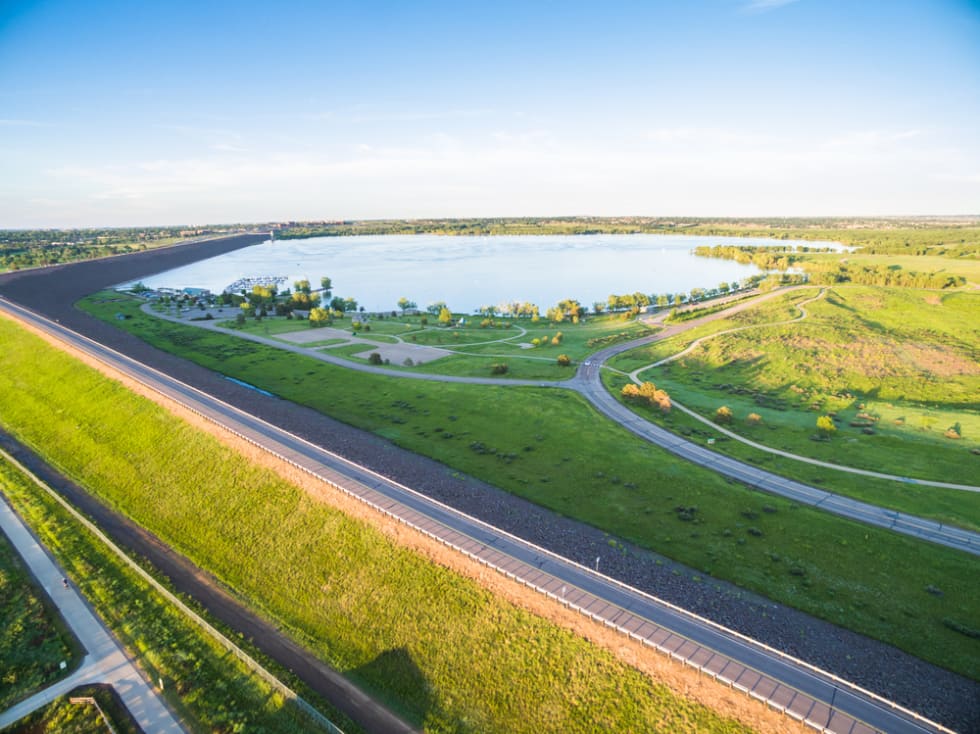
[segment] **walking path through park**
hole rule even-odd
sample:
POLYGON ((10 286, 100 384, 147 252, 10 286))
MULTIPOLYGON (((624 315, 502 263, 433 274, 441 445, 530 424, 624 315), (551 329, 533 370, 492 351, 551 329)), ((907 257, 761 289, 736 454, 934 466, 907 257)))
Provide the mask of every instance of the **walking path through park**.
MULTIPOLYGON (((638 436, 687 460, 755 488, 856 520, 980 555, 980 534, 909 514, 899 512, 823 490, 764 470, 710 450, 645 420, 615 398, 602 383, 601 371, 609 359, 624 352, 678 335, 698 326, 728 317, 784 294, 788 290, 779 290, 740 302, 727 309, 679 324, 668 325, 655 334, 600 350, 584 360, 575 376, 567 381, 515 380, 416 373, 362 364, 256 335, 219 327, 212 321, 190 321, 154 312, 144 305, 146 313, 179 323, 188 323, 309 356, 357 371, 412 379, 503 386, 532 386, 570 389, 580 393, 601 413, 638 436)), ((980 491, 980 487, 904 477, 825 462, 771 448, 737 437, 756 448, 791 459, 838 471, 911 484, 969 491, 980 491)), ((734 438, 738 436, 696 415, 699 420, 734 438)), ((806 310, 798 318, 765 325, 779 325, 807 318, 806 310)), ((662 313, 648 319, 648 323, 661 323, 666 315, 662 313)), ((802 306, 821 297, 822 292, 798 305, 802 306)), ((639 382, 638 373, 650 367, 644 367, 629 376, 639 382)), ((673 403, 683 412, 693 415, 693 411, 673 403)))
MULTIPOLYGON (((591 368, 611 369, 604 364, 616 355, 679 335, 695 327, 728 317, 802 286, 776 291, 743 301, 727 309, 679 324, 669 325, 652 335, 610 347, 587 358, 572 379, 562 381, 472 377, 410 372, 358 363, 320 351, 241 331, 222 327, 213 321, 192 321, 154 311, 145 303, 142 308, 145 313, 177 323, 193 325, 282 349, 357 371, 403 378, 442 382, 505 386, 555 387, 576 390, 596 405, 594 385, 589 384, 590 380, 601 380, 591 368)), ((836 471, 909 484, 980 493, 980 486, 968 485, 908 477, 847 466, 799 455, 755 442, 717 424, 673 400, 673 407, 733 439, 766 453, 836 471)), ((796 305, 802 313, 793 319, 730 329, 695 340, 681 352, 635 370, 627 375, 635 382, 641 382, 639 374, 682 357, 703 341, 727 334, 750 329, 784 325, 808 318, 806 305, 822 297, 822 290, 815 296, 796 305)), ((650 325, 661 325, 669 312, 663 311, 643 321, 650 325)), ((618 420, 624 427, 641 418, 632 413, 630 420, 618 420)), ((642 437, 666 448, 670 448, 648 434, 642 437)), ((676 441, 691 442, 676 436, 676 441)))
POLYGON ((4 499, 0 497, 0 526, 28 567, 38 583, 56 606, 67 624, 86 651, 80 668, 71 675, 0 713, 0 728, 10 725, 61 697, 80 685, 99 683, 111 685, 133 717, 146 734, 177 734, 185 730, 136 668, 130 658, 72 585, 63 581, 65 574, 4 499))
MULTIPOLYGON (((939 481, 910 478, 869 470, 840 465, 770 447, 748 439, 702 416, 672 399, 671 406, 732 439, 761 451, 817 466, 875 478, 964 491, 980 492, 980 487, 939 481)), ((637 384, 641 383, 640 374, 646 371, 674 361, 683 357, 692 351, 703 342, 725 335, 759 328, 785 325, 804 320, 809 315, 805 308, 808 304, 821 298, 826 294, 824 288, 816 296, 796 304, 801 313, 798 317, 784 321, 752 325, 726 330, 699 338, 690 343, 684 350, 633 371, 629 374, 630 379, 637 384)))

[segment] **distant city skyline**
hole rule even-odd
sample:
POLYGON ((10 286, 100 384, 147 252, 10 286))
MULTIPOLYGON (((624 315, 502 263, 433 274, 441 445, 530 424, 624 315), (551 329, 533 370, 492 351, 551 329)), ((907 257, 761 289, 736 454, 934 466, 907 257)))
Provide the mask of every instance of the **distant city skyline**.
POLYGON ((142 3, 53 1, 4 3, 0 18, 0 228, 163 225, 294 220, 516 216, 898 216, 980 214, 980 4, 972 1, 694 0, 690 2, 536 3, 347 3, 285 2, 142 3))

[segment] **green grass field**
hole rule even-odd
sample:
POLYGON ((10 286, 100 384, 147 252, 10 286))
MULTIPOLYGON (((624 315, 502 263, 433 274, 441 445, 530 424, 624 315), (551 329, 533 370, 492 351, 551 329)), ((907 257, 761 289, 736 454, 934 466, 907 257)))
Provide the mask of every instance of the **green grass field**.
MULTIPOLYGON (((735 414, 734 430, 755 441, 822 460, 904 476, 971 484, 980 473, 980 457, 973 453, 980 445, 980 295, 862 287, 835 288, 824 298, 807 306, 811 318, 785 326, 764 327, 708 340, 677 361, 642 373, 642 377, 667 390, 679 402, 710 418, 721 404, 730 407, 735 414), (816 416, 835 413, 839 430, 830 442, 814 442, 816 416), (758 426, 747 425, 744 417, 754 412, 763 418, 758 426), (959 438, 949 438, 946 430, 957 425, 959 438)), ((613 365, 626 371, 680 350, 693 339, 694 333, 616 358, 613 365)), ((721 448, 734 451, 735 441, 721 448)), ((836 474, 826 478, 837 483, 836 474)))
MULTIPOLYGON (((507 372, 496 376, 506 379, 562 380, 574 376, 574 369, 559 367, 555 361, 562 353, 577 362, 607 345, 653 333, 651 327, 615 314, 592 317, 580 323, 553 324, 545 320, 535 323, 528 319, 494 319, 495 326, 481 327, 482 317, 468 316, 464 325, 456 327, 422 326, 420 316, 403 316, 370 320, 370 331, 359 330, 356 336, 381 343, 393 343, 397 335, 404 343, 443 348, 456 353, 418 366, 394 364, 388 366, 419 372, 460 376, 490 376, 492 365, 503 363, 509 367, 507 372)), ((231 320, 219 325, 253 334, 275 338, 280 334, 310 330, 308 322, 282 317, 265 317, 260 322, 250 318, 240 327, 231 320)), ((332 349, 325 353, 363 363, 367 361, 352 356, 365 351, 365 347, 332 349)), ((350 321, 338 319, 332 326, 350 332, 350 321)), ((327 346, 338 342, 327 337, 323 342, 308 343, 303 346, 327 346)), ((97 297, 118 303, 118 294, 106 294, 97 297)), ((428 316, 430 323, 436 320, 428 316)))
POLYGON ((65 676, 74 668, 79 656, 77 643, 28 571, 4 534, 0 531, 0 658, 3 662, 0 672, 0 711, 28 695, 65 676), (58 667, 63 660, 70 667, 63 671, 58 667))
POLYGON ((74 690, 4 730, 8 734, 82 734, 105 733, 109 731, 99 709, 105 716, 117 734, 140 734, 141 730, 128 713, 111 688, 104 686, 84 686, 74 690), (99 708, 87 702, 71 703, 70 698, 94 698, 99 708))
MULTIPOLYGON (((326 731, 249 670, 237 658, 216 643, 107 548, 48 495, 12 465, 0 459, 0 488, 49 550, 54 554, 71 578, 120 641, 132 652, 151 680, 165 680, 165 694, 172 706, 196 733, 252 730, 288 734, 297 731, 326 731)), ((71 720, 77 715, 87 717, 75 707, 57 706, 54 721, 71 720)), ((342 715, 324 706, 330 718, 351 732, 358 730, 342 715)))
MULTIPOLYGON (((945 617, 976 627, 980 617, 980 600, 966 590, 963 581, 975 572, 975 558, 854 523, 749 490, 661 451, 599 416, 583 399, 567 391, 415 382, 357 373, 267 347, 143 316, 136 312, 133 319, 117 322, 157 346, 355 425, 552 509, 690 565, 699 571, 730 580, 774 599, 903 648, 933 662, 977 678, 980 644, 944 626, 945 617), (678 518, 676 506, 699 507, 696 524, 678 518), (940 599, 923 590, 930 585, 950 590, 940 599), (761 512, 763 506, 776 507, 777 513, 761 512), (762 537, 749 533, 749 527, 763 531, 762 537), (805 577, 794 575, 797 568, 806 568, 805 577), (922 625, 911 632, 910 619, 922 625), (894 578, 908 580, 896 587, 894 578)), ((90 300, 86 307, 99 312, 99 304, 90 300)))
MULTIPOLYGON (((426 730, 488 732, 591 731, 745 731, 742 727, 676 696, 577 636, 500 601, 481 587, 392 543, 379 532, 321 504, 268 471, 256 467, 216 441, 4 320, 0 320, 0 338, 7 348, 0 353, 0 391, 13 397, 0 408, 0 421, 65 472, 210 571, 291 634, 426 730)), ((100 560, 74 552, 82 578, 99 575, 100 560)))
MULTIPOLYGON (((844 256, 847 263, 862 266, 879 266, 898 267, 906 271, 943 274, 964 277, 969 283, 980 283, 980 260, 963 258, 945 257, 934 255, 875 255, 856 252, 844 256)), ((836 262, 842 255, 811 254, 806 258, 816 262, 831 261, 836 262)))

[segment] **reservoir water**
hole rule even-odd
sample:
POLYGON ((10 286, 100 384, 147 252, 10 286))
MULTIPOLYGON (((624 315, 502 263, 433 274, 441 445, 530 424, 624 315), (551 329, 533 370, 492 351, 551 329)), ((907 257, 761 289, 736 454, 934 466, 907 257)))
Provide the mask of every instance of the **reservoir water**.
POLYGON ((527 300, 545 309, 568 297, 590 307, 595 300, 605 302, 609 295, 639 292, 648 294, 687 293, 693 288, 715 288, 722 282, 739 281, 760 271, 755 266, 693 255, 693 249, 700 245, 785 245, 833 246, 829 243, 778 241, 764 239, 637 234, 633 235, 454 236, 408 235, 333 237, 268 241, 146 278, 141 281, 150 288, 206 288, 217 294, 239 279, 274 276, 286 278, 280 290, 305 277, 316 289, 323 275, 332 278, 334 296, 353 297, 369 311, 394 310, 403 295, 421 307, 443 300, 456 312, 471 312, 482 306, 527 300))

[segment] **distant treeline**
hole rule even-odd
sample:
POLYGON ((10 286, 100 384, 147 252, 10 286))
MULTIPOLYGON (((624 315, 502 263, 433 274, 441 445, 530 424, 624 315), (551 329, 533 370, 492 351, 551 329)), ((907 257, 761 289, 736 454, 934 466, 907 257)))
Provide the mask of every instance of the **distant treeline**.
POLYGON ((925 273, 906 270, 896 265, 883 265, 873 266, 826 262, 808 262, 803 265, 811 283, 825 285, 840 283, 916 288, 943 289, 965 285, 965 278, 941 273, 925 273))
POLYGON ((282 229, 275 236, 280 239, 288 239, 330 236, 431 234, 453 236, 565 234, 571 235, 594 234, 630 234, 671 231, 676 229, 675 224, 652 219, 632 218, 608 218, 571 217, 567 218, 526 218, 383 220, 359 221, 326 224, 311 226, 297 225, 282 229))
POLYGON ((855 220, 817 218, 749 219, 730 220, 706 218, 631 217, 552 217, 380 220, 303 223, 290 223, 277 233, 277 238, 288 239, 321 236, 381 235, 394 234, 491 235, 599 234, 678 233, 765 237, 787 239, 813 231, 824 231, 837 227, 844 229, 857 225, 855 220))
POLYGON ((772 270, 785 271, 803 259, 802 254, 824 252, 832 252, 834 248, 801 246, 795 247, 741 246, 733 246, 718 245, 714 246, 700 246, 693 249, 696 256, 733 260, 742 264, 753 264, 764 270, 772 270))
POLYGON ((130 228, 11 230, 0 230, 0 270, 12 270, 91 259, 167 245, 182 239, 223 232, 238 231, 242 227, 202 228, 189 228, 185 226, 130 228))
POLYGON ((716 246, 695 248, 695 255, 734 260, 741 263, 751 263, 763 269, 783 271, 795 266, 805 271, 811 283, 825 285, 844 283, 885 286, 942 289, 965 284, 964 278, 941 273, 926 273, 904 270, 898 265, 884 265, 872 266, 851 264, 844 260, 815 260, 807 258, 807 254, 827 252, 830 248, 810 248, 803 246, 787 249, 758 246, 716 246))
POLYGON ((868 219, 850 218, 766 218, 744 219, 638 217, 528 217, 515 218, 434 219, 350 221, 312 224, 292 223, 276 233, 280 239, 334 236, 404 234, 433 234, 457 236, 478 235, 540 235, 629 234, 648 233, 767 238, 777 240, 833 241, 862 248, 862 252, 874 254, 937 255, 960 257, 980 256, 980 228, 977 217, 958 220, 949 218, 868 219))
POLYGON ((863 254, 925 255, 972 258, 980 255, 980 229, 975 220, 964 224, 943 224, 940 219, 921 222, 914 220, 884 220, 858 221, 848 225, 840 222, 833 226, 790 226, 758 227, 745 223, 726 225, 695 225, 688 228, 684 233, 694 235, 760 237, 778 240, 794 239, 813 241, 832 241, 859 248, 863 254))

